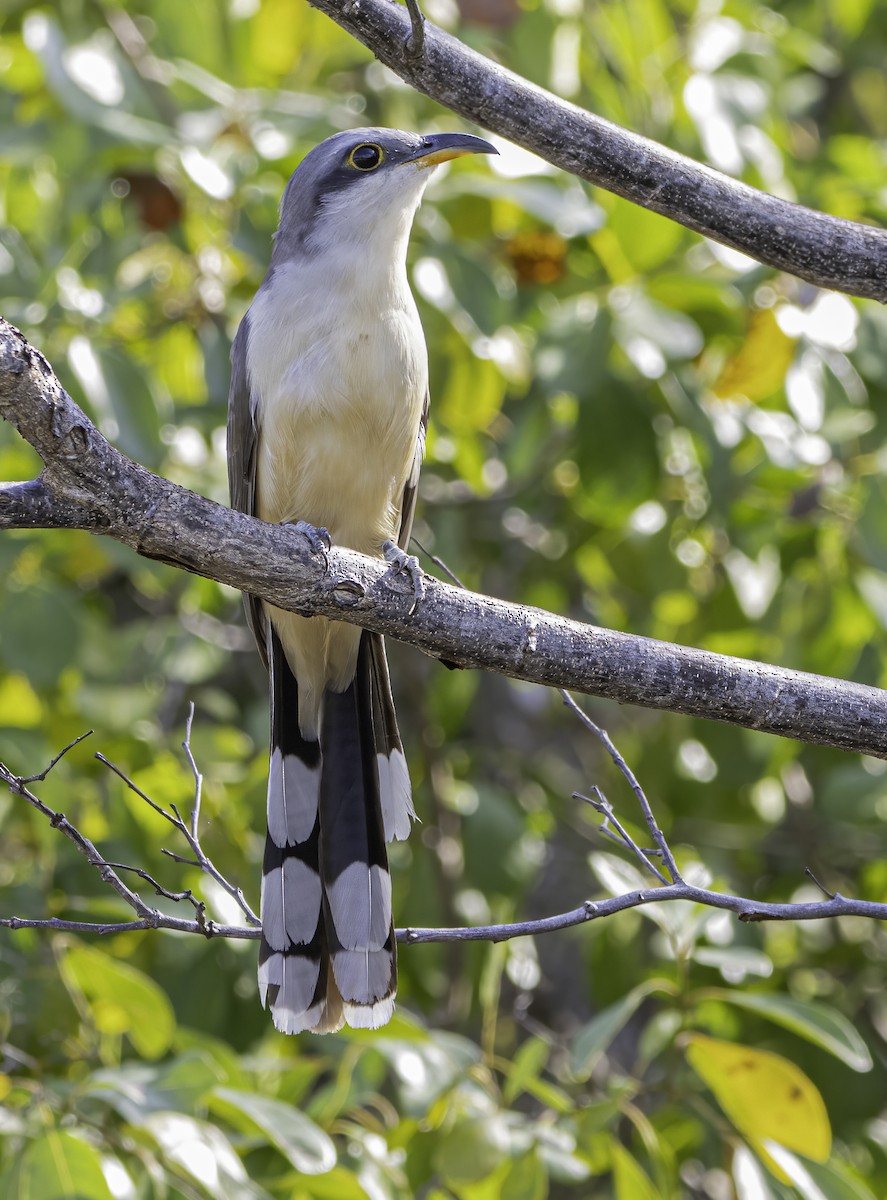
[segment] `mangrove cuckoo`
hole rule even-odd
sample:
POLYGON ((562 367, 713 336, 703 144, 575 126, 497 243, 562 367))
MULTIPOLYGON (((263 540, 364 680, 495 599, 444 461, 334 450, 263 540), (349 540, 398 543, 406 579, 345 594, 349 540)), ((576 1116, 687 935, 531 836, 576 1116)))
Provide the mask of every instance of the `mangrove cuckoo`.
MULTIPOLYGON (((435 165, 471 153, 497 153, 489 143, 464 133, 425 136, 377 127, 337 133, 313 149, 297 168, 284 191, 270 265, 234 340, 228 423, 229 480, 233 507, 269 522, 295 523, 319 549, 327 540, 419 572, 407 555, 428 414, 427 355, 423 332, 406 274, 406 253, 413 217, 435 165)), ((355 625, 293 614, 246 596, 247 615, 270 677, 271 726, 266 839, 261 900, 260 993, 279 1030, 288 1033, 382 1026, 392 1015, 396 984, 396 953, 385 841, 407 837, 414 814, 408 770, 396 722, 383 638, 355 625)))

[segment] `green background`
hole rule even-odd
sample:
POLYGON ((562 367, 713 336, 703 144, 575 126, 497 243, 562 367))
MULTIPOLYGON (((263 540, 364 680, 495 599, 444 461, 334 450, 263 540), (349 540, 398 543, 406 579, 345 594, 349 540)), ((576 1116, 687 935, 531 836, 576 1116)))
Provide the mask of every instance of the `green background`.
MULTIPOLYGON (((724 914, 675 906, 634 912, 532 942, 403 948, 398 1016, 386 1032, 286 1039, 274 1033, 255 993, 255 945, 149 932, 100 940, 22 930, 0 938, 0 1192, 36 1200, 75 1197, 410 1197, 529 1200, 551 1197, 870 1197, 887 1195, 885 932, 871 922, 742 926, 724 914), (834 1139, 829 1161, 785 1169, 781 1183, 762 1163, 761 1136, 816 1157, 815 1142, 770 1113, 767 1077, 744 1108, 725 1071, 704 1077, 693 1068, 693 1033, 780 1055, 802 1070, 798 1113, 823 1098, 834 1139)), ((887 637, 887 316, 878 305, 819 292, 503 147, 502 161, 463 161, 437 174, 416 222, 409 261, 431 353, 432 422, 415 534, 470 587, 617 629, 881 685, 887 637)), ((456 119, 408 88, 302 0, 151 0, 125 6, 77 1, 30 7, 5 0, 0 15, 0 312, 46 353, 66 387, 118 447, 157 472, 225 502, 224 429, 230 339, 265 270, 280 192, 302 154, 334 130, 372 123, 427 131, 459 128, 456 119)), ((188 807, 192 783, 180 746, 189 701, 196 705, 192 745, 204 777, 204 848, 257 905, 266 763, 266 683, 232 591, 140 559, 116 543, 79 533, 35 532, 0 537, 0 760, 31 775, 77 734, 96 729, 37 789, 115 861, 144 867, 171 889, 194 888, 218 919, 237 919, 220 889, 160 854, 174 833, 91 755, 101 749, 159 803, 188 807)), ((763 5, 682 0, 461 0, 428 9, 470 45, 592 111, 767 190, 847 218, 883 224, 887 203, 887 12, 871 0, 763 5)), ((553 693, 480 673, 448 672, 411 649, 391 646, 392 672, 422 825, 391 853, 399 924, 448 925, 547 915, 634 884, 634 868, 572 792, 601 787, 642 842, 634 799, 599 747, 553 693)), ((819 899, 808 866, 831 892, 887 899, 885 763, 666 714, 587 701, 641 779, 684 870, 757 900, 819 899)), ((1 796, 0 915, 124 921, 130 915, 64 839, 19 798, 1 796)), ((0 480, 31 478, 40 463, 8 426, 0 429, 0 480)))

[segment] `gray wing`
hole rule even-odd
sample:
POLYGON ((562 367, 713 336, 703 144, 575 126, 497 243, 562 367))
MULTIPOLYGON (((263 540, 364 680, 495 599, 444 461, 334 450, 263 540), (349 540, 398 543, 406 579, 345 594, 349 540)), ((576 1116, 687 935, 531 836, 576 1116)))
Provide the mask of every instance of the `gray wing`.
MULTIPOLYGON (((241 322, 234 340, 231 356, 232 368, 228 407, 227 438, 227 455, 229 487, 232 508, 250 515, 255 515, 256 465, 258 438, 254 407, 251 402, 248 372, 247 347, 249 336, 249 312, 241 322)), ((244 602, 248 624, 253 633, 266 666, 265 624, 260 600, 244 593, 244 602)))
POLYGON ((424 456, 430 403, 430 394, 426 391, 425 401, 420 420, 414 457, 409 476, 404 489, 401 511, 401 521, 398 539, 398 545, 406 552, 409 543, 416 505, 419 477, 424 456))

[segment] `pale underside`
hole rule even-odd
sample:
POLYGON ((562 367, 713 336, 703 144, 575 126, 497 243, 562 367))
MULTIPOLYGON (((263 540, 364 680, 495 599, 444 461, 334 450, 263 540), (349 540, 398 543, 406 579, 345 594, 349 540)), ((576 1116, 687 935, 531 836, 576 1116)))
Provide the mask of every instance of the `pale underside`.
MULTIPOLYGON (((260 431, 256 469, 256 515, 270 522, 303 520, 329 530, 333 543, 371 554, 380 554, 383 541, 397 541, 404 487, 414 467, 418 450, 418 434, 427 386, 427 369, 421 325, 405 277, 362 281, 343 312, 322 301, 306 312, 305 297, 325 295, 313 285, 311 263, 281 267, 257 298, 251 312, 249 348, 250 377, 260 431), (300 319, 291 319, 296 305, 300 319)), ((359 627, 315 617, 309 619, 270 607, 270 614, 300 688, 300 727, 305 737, 316 737, 323 689, 343 690, 353 678, 360 638, 359 627)))

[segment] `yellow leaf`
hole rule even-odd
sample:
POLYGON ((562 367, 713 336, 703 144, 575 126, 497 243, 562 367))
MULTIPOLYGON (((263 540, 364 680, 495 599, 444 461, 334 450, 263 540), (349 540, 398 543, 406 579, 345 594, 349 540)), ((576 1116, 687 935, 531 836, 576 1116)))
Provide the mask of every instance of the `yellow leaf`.
POLYGON ((20 728, 33 728, 39 726, 43 719, 43 710, 41 702, 24 675, 17 674, 9 674, 0 680, 0 726, 20 728))
POLYGON ((754 312, 749 322, 745 340, 739 350, 727 360, 714 387, 715 394, 724 400, 741 394, 753 402, 763 400, 782 387, 787 371, 793 360, 796 341, 782 331, 771 308, 754 312))
POLYGON ((827 1161, 831 1148, 831 1129, 825 1105, 817 1088, 797 1066, 778 1054, 693 1034, 685 1052, 689 1063, 710 1088, 725 1113, 777 1178, 786 1183, 792 1183, 763 1147, 764 1141, 771 1141, 817 1162, 827 1161))
POLYGON ((298 59, 300 48, 300 37, 304 32, 299 7, 288 0, 266 0, 258 10, 252 23, 252 57, 255 64, 274 76, 281 76, 292 70, 298 59))

